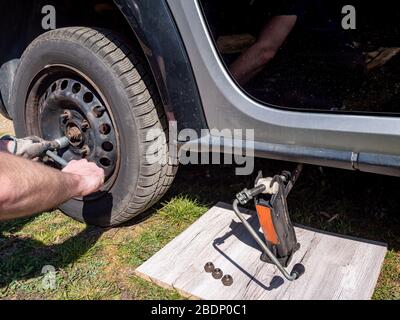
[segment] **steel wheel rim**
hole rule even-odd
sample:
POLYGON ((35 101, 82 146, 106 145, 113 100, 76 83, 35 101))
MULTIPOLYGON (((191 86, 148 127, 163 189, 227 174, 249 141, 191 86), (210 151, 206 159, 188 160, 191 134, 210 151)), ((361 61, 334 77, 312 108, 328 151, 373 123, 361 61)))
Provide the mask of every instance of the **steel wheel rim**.
POLYGON ((115 181, 120 165, 120 148, 119 137, 112 112, 103 94, 90 78, 74 68, 61 65, 56 65, 47 67, 38 74, 32 82, 27 99, 25 116, 26 130, 28 134, 37 135, 47 140, 53 140, 65 135, 70 139, 71 144, 69 148, 60 151, 60 155, 67 161, 84 159, 95 162, 99 166, 104 169, 106 176, 106 183, 103 191, 108 191, 115 181))

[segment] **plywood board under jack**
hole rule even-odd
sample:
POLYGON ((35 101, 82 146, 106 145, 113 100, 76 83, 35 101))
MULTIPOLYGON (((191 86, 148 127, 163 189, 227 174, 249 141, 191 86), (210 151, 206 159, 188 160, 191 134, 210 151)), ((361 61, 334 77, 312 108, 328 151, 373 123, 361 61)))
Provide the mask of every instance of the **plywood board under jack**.
MULTIPOLYGON (((194 224, 136 270, 138 275, 163 287, 176 289, 187 298, 211 300, 263 300, 290 299, 303 300, 370 299, 373 294, 387 250, 386 244, 334 235, 301 227, 296 228, 297 237, 302 246, 295 256, 289 270, 297 263, 303 264, 307 272, 297 281, 290 282, 283 278, 275 266, 269 265, 260 261, 260 250, 234 214, 229 205, 219 203, 198 220, 194 224), (222 282, 214 279, 204 271, 204 265, 208 262, 213 262, 215 266, 221 268, 225 274, 230 274, 234 279, 234 284, 230 287, 223 286, 222 282)), ((252 225, 259 227, 256 215, 244 211, 252 225)))

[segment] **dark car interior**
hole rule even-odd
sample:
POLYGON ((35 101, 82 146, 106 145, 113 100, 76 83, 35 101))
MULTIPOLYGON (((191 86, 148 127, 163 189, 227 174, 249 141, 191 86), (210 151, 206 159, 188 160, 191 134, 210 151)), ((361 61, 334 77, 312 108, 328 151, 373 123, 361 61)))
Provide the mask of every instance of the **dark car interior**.
MULTIPOLYGON (((266 48, 277 36, 264 30, 280 30, 285 28, 285 16, 296 16, 295 24, 288 34, 282 37, 283 42, 264 64, 255 71, 250 73, 245 83, 241 83, 241 79, 235 79, 249 95, 265 104, 277 107, 311 111, 366 113, 376 113, 396 116, 400 111, 400 14, 394 1, 384 0, 378 2, 372 1, 308 0, 276 1, 254 0, 200 0, 202 8, 211 33, 226 67, 232 71, 239 63, 239 69, 256 68, 255 66, 240 66, 240 58, 254 46, 264 44, 266 48), (348 5, 352 5, 354 12, 343 10, 348 5), (266 29, 271 23, 275 28, 266 29), (352 27, 344 27, 353 22, 352 27)), ((252 60, 264 59, 261 54, 252 60)))

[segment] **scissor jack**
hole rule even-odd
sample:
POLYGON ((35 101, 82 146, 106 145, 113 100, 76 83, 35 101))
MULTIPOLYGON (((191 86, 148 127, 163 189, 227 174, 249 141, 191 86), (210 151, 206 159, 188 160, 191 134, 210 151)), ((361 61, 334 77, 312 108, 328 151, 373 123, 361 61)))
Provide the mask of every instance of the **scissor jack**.
POLYGON ((299 165, 293 172, 285 171, 280 175, 270 178, 263 178, 262 172, 260 172, 255 183, 255 187, 251 190, 245 189, 236 195, 236 199, 233 204, 234 211, 245 227, 262 249, 263 253, 261 257, 262 261, 276 265, 285 278, 291 281, 298 279, 305 271, 304 267, 299 264, 295 265, 290 274, 286 269, 291 262, 294 254, 300 249, 300 245, 297 241, 297 237, 288 212, 287 198, 299 177, 302 171, 302 165, 299 165), (257 214, 265 238, 265 242, 253 228, 240 211, 238 205, 246 205, 254 198, 257 214))

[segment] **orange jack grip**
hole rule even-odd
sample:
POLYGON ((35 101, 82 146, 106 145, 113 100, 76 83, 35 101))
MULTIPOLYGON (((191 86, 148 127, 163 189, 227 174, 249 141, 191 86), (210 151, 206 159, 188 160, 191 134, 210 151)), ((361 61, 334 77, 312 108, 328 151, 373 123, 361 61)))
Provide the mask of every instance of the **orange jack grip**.
POLYGON ((278 235, 277 234, 273 224, 272 215, 271 209, 265 206, 259 205, 256 206, 256 207, 259 220, 265 237, 268 242, 274 245, 278 245, 279 243, 278 235))

